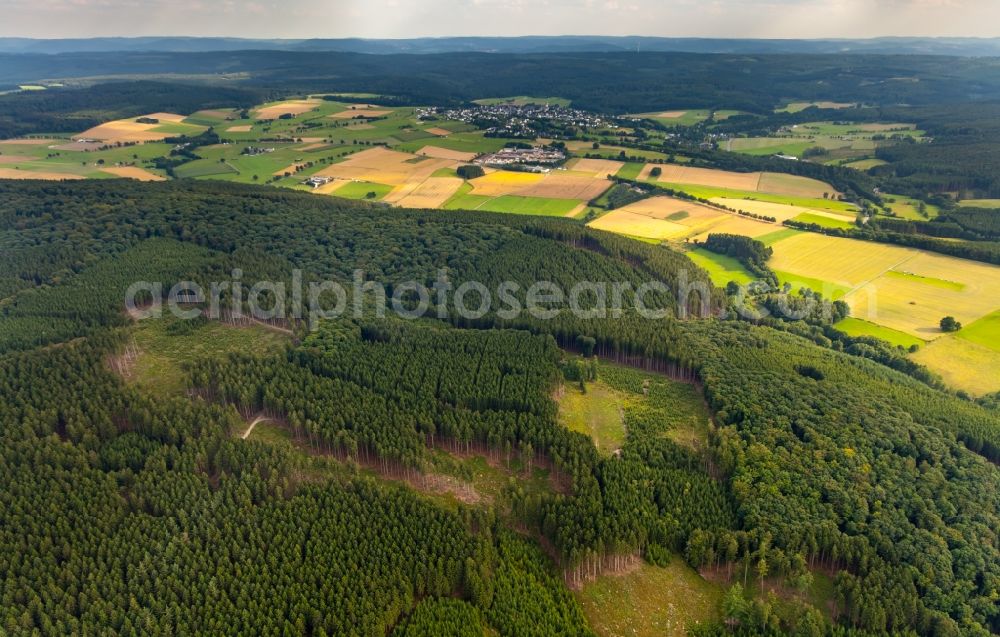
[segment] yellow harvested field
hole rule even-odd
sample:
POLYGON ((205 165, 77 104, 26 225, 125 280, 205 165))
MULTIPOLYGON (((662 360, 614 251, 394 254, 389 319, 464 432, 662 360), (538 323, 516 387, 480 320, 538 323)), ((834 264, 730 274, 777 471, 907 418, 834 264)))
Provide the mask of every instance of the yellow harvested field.
POLYGON ((912 249, 900 248, 914 255, 895 269, 895 274, 879 277, 872 284, 877 294, 877 304, 878 322, 926 339, 940 335, 939 320, 947 313, 966 325, 1000 308, 1000 266, 993 265, 912 249))
POLYGON ((391 110, 384 109, 366 108, 357 107, 349 109, 328 116, 333 119, 339 119, 372 118, 380 117, 391 114, 391 110))
POLYGON ((708 231, 721 224, 740 219, 734 215, 708 206, 669 197, 655 197, 636 202, 614 211, 588 224, 592 227, 634 236, 658 239, 684 239, 700 233, 708 231))
POLYGON ((161 122, 181 123, 187 117, 182 115, 164 112, 157 112, 144 116, 150 118, 159 120, 161 122))
POLYGON ((536 173, 517 172, 497 170, 486 175, 469 181, 473 186, 472 195, 499 196, 513 194, 520 190, 538 183, 542 180, 543 175, 536 173))
POLYGON ((120 177, 135 179, 141 181, 165 181, 165 177, 158 175, 140 167, 130 166, 123 166, 121 167, 110 167, 102 168, 102 172, 114 175, 120 177))
POLYGON ((591 159, 582 158, 572 160, 566 164, 566 167, 578 172, 587 172, 592 173, 597 177, 603 179, 608 175, 614 175, 624 166, 624 162, 602 159, 591 159))
POLYGON ((422 158, 412 154, 390 150, 382 147, 375 147, 349 156, 345 161, 330 165, 314 174, 345 180, 367 181, 395 186, 410 184, 414 188, 428 178, 440 168, 450 168, 456 165, 456 161, 436 158, 422 158))
POLYGON ((1000 391, 1000 352, 982 346, 952 335, 948 335, 937 339, 910 356, 914 361, 927 367, 942 377, 946 384, 957 389, 961 389, 976 397, 1000 391))
POLYGON ((313 142, 305 145, 299 148, 299 150, 304 151, 309 151, 328 146, 328 144, 321 142, 313 142))
POLYGON ((801 233, 782 240, 774 245, 774 254, 769 262, 771 268, 854 288, 871 281, 904 262, 913 256, 907 248, 852 239, 839 238, 813 233, 801 233))
MULTIPOLYGON (((162 123, 177 123, 184 119, 184 116, 168 113, 155 113, 140 117, 143 117, 159 120, 159 124, 139 123, 136 118, 122 119, 104 123, 74 136, 74 139, 100 140, 107 142, 135 142, 158 141, 176 134, 169 132, 159 132, 155 130, 162 123)), ((191 125, 194 130, 204 130, 204 128, 191 125)))
POLYGON ((451 131, 438 127, 433 127, 424 130, 427 132, 437 136, 444 137, 450 136, 452 133, 451 131))
POLYGON ((653 164, 647 163, 642 168, 637 176, 637 180, 640 181, 650 180, 651 178, 650 174, 653 168, 657 166, 657 164, 653 164))
MULTIPOLYGON (((714 203, 730 208, 755 214, 773 217, 779 222, 793 218, 803 213, 817 213, 820 212, 804 207, 753 200, 717 197, 710 200, 714 203)), ((838 219, 842 220, 847 217, 837 215, 838 219)))
POLYGON ((852 316, 901 331, 926 340, 940 337, 939 321, 945 315, 951 315, 966 325, 1000 308, 1000 267, 904 247, 802 232, 777 242, 769 264, 772 269, 851 288, 843 298, 851 307, 852 316))
POLYGON ((729 171, 673 165, 661 165, 662 172, 657 181, 671 183, 680 183, 748 191, 756 191, 762 174, 758 172, 746 173, 740 173, 729 171))
POLYGON ((715 208, 686 200, 663 196, 645 199, 628 205, 621 209, 662 220, 672 216, 678 217, 670 220, 690 226, 712 219, 729 218, 731 214, 715 208))
POLYGON ((454 195, 465 181, 459 177, 430 177, 415 187, 407 194, 400 198, 393 197, 395 191, 386 197, 386 201, 392 198, 391 202, 403 207, 414 208, 438 208, 454 195))
POLYGON ((789 174, 765 172, 761 174, 757 189, 762 192, 792 196, 796 197, 823 198, 823 194, 840 194, 837 190, 825 183, 814 179, 789 174))
POLYGON ((586 203, 582 202, 575 207, 564 215, 565 217, 574 218, 580 215, 585 211, 587 207, 586 203))
POLYGON ((842 222, 855 223, 856 215, 827 210, 808 210, 807 212, 812 215, 821 217, 825 217, 834 221, 842 222))
MULTIPOLYGON (((587 201, 597 198, 612 186, 612 182, 602 177, 597 179, 593 174, 565 171, 554 171, 543 176, 541 180, 536 183, 517 190, 514 194, 523 196, 562 199, 575 199, 587 201)), ((475 190, 473 194, 479 194, 475 190)))
MULTIPOLYGON (((780 225, 731 214, 726 218, 722 219, 716 224, 692 238, 693 240, 702 241, 706 240, 708 234, 721 233, 736 234, 754 238, 783 229, 780 225)), ((769 263, 773 268, 773 260, 769 263)))
POLYGON ((660 240, 666 239, 681 235, 689 231, 688 227, 678 223, 671 222, 622 209, 617 209, 588 224, 589 227, 625 235, 660 240))
POLYGON ((656 117, 660 118, 671 119, 675 119, 680 118, 687 114, 687 111, 678 111, 667 111, 656 114, 656 117))
MULTIPOLYGON (((828 184, 814 179, 781 173, 761 172, 742 173, 730 171, 674 165, 662 165, 658 182, 681 184, 687 184, 746 191, 768 193, 796 197, 823 198, 823 194, 840 195, 838 191, 828 184)), ((648 179, 652 166, 647 164, 639 174, 639 179, 648 179)))
POLYGON ((7 179, 29 179, 52 180, 77 179, 82 179, 83 176, 74 174, 43 171, 23 170, 8 168, 0 168, 0 178, 7 179))
POLYGON ((254 119, 262 120, 267 119, 277 119, 280 115, 287 114, 298 115, 315 109, 318 104, 320 104, 320 100, 310 99, 304 100, 290 100, 267 105, 255 110, 253 114, 254 119))
POLYGON ((240 133, 250 132, 252 129, 252 125, 235 125, 237 126, 232 126, 227 129, 227 132, 240 133))
POLYGON ((425 146, 416 152, 416 154, 424 156, 442 159, 448 159, 461 162, 467 162, 471 161, 477 156, 475 153, 458 151, 449 149, 432 146, 425 146))

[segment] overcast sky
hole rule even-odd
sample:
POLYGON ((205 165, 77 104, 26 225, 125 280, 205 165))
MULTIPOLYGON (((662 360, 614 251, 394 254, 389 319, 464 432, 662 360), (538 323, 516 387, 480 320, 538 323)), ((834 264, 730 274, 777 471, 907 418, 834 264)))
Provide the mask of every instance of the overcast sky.
POLYGON ((735 38, 793 38, 901 36, 1000 36, 1000 0, 0 0, 0 35, 30 37, 82 37, 160 35, 231 36, 266 38, 350 37, 391 38, 460 35, 544 35, 577 34, 722 37, 735 38))

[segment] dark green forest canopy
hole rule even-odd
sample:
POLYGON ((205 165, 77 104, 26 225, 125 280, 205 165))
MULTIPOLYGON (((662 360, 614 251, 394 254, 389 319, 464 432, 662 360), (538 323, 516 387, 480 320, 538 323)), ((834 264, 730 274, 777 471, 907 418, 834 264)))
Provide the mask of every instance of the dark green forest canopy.
POLYGON ((0 83, 16 85, 41 78, 89 77, 123 75, 248 73, 250 86, 297 91, 361 92, 403 97, 415 104, 446 104, 493 96, 554 95, 570 99, 579 107, 615 113, 642 112, 668 108, 729 108, 766 113, 789 99, 855 101, 884 105, 941 103, 1000 98, 1000 67, 995 59, 936 56, 699 54, 681 53, 549 53, 531 54, 449 53, 422 55, 371 55, 330 52, 241 51, 198 53, 81 53, 54 55, 0 54, 0 83))
MULTIPOLYGON (((0 471, 7 488, 0 493, 0 627, 13 635, 37 627, 43 634, 92 633, 101 625, 123 633, 263 631, 322 634, 412 633, 426 624, 482 623, 502 635, 590 633, 558 573, 576 574, 607 558, 640 552, 652 562, 675 550, 695 567, 726 563, 766 574, 796 574, 810 568, 835 572, 841 623, 869 629, 978 634, 1000 631, 996 600, 1000 586, 1000 416, 883 367, 772 329, 718 320, 575 319, 504 321, 490 314, 477 321, 336 321, 300 337, 284 354, 199 362, 188 371, 192 397, 153 399, 109 373, 104 360, 122 346, 128 323, 121 309, 122 289, 136 278, 215 280, 240 267, 246 279, 285 280, 296 267, 310 276, 348 280, 355 266, 387 281, 431 280, 438 268, 491 285, 498 281, 661 280, 708 279, 681 254, 585 229, 573 222, 471 213, 393 210, 268 189, 217 183, 0 183, 0 471), (241 421, 228 405, 275 414, 318 451, 410 467, 423 466, 430 446, 471 444, 544 462, 568 487, 540 495, 513 490, 512 515, 552 550, 548 556, 512 534, 487 510, 447 511, 410 493, 350 477, 317 484, 302 480, 296 458, 276 446, 233 439, 241 421), (669 374, 702 389, 715 418, 704 454, 681 447, 663 435, 670 427, 671 398, 650 391, 651 408, 627 412, 628 434, 620 455, 601 457, 589 439, 559 427, 550 398, 564 347, 575 347, 581 336, 593 338, 599 356, 669 374), (456 596, 462 603, 417 601, 456 596)), ((643 382, 623 372, 605 382, 641 394, 643 382)))

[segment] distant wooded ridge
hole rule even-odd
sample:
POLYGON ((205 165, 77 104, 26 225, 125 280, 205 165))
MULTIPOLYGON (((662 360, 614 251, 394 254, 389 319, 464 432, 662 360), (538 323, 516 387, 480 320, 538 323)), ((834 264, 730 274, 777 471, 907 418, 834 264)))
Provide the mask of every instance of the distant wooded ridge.
POLYGON ((115 37, 60 39, 43 39, 10 37, 0 38, 0 53, 48 53, 142 51, 175 52, 205 52, 246 50, 331 51, 375 54, 473 52, 519 53, 644 51, 706 53, 789 53, 834 54, 850 53, 973 56, 1000 56, 1000 38, 964 38, 888 37, 865 39, 763 39, 683 38, 638 36, 573 36, 457 37, 390 39, 343 38, 339 39, 259 39, 216 37, 115 37))

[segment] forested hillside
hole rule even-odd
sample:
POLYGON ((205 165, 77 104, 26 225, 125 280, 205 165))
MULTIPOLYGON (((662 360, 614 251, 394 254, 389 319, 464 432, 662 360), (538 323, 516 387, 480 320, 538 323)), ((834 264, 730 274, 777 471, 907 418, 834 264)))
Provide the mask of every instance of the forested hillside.
POLYGON ((885 634, 985 635, 1000 631, 1000 415, 871 362, 778 330, 718 318, 725 296, 680 253, 584 228, 572 221, 461 212, 409 211, 221 182, 0 183, 0 478, 0 629, 12 634, 399 634, 591 635, 569 587, 639 555, 653 564, 675 559, 723 573, 752 591, 767 578, 834 577, 832 611, 794 601, 792 613, 778 613, 764 594, 724 610, 729 623, 704 628, 718 633, 885 634), (123 311, 124 290, 133 280, 224 281, 238 267, 244 281, 289 281, 297 268, 306 280, 350 281, 357 267, 372 281, 432 283, 442 267, 454 281, 572 284, 581 281, 696 283, 693 298, 648 294, 647 305, 666 310, 667 318, 582 318, 563 311, 551 320, 489 313, 473 320, 451 313, 414 321, 365 315, 322 322, 279 321, 293 333, 281 353, 249 351, 189 362, 183 395, 155 397, 116 375, 108 361, 131 355, 133 322, 123 311), (590 438, 560 426, 552 396, 558 380, 582 374, 578 353, 620 363, 603 381, 647 400, 624 411, 626 437, 619 453, 599 454, 590 438), (442 503, 379 477, 424 475, 443 455, 486 454, 513 472, 500 505, 442 503), (703 395, 714 418, 699 445, 683 445, 668 436, 679 424, 670 390, 646 383, 631 367, 689 384, 703 395), (294 446, 240 439, 237 434, 258 412, 275 421, 294 446), (533 466, 544 470, 548 489, 528 489, 523 479, 533 466))

